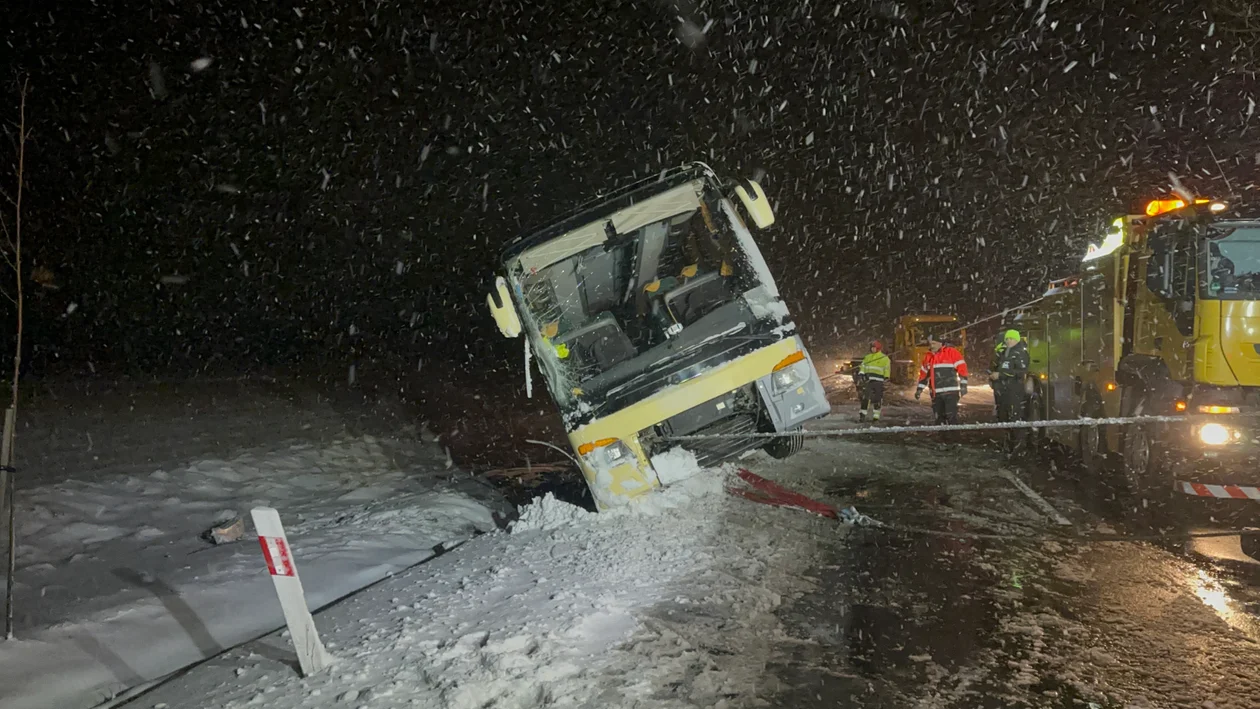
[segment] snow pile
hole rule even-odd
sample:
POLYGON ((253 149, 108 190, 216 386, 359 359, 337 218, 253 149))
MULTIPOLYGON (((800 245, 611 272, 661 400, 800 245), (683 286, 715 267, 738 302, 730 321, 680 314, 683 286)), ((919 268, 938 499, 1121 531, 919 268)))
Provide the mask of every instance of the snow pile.
POLYGON ((581 507, 559 500, 550 492, 519 508, 519 519, 510 526, 513 534, 541 530, 552 530, 576 524, 594 523, 622 516, 656 515, 666 511, 698 504, 724 492, 726 479, 731 475, 731 469, 703 470, 698 464, 693 453, 677 448, 652 459, 653 466, 668 486, 631 499, 628 504, 600 513, 591 512, 581 507))
POLYGON ((513 534, 529 531, 554 529, 579 522, 585 521, 596 515, 581 507, 557 499, 552 493, 548 492, 542 497, 536 498, 520 509, 519 519, 511 525, 511 530, 513 534))
POLYGON ((680 481, 693 477, 702 471, 694 454, 682 447, 677 447, 652 457, 651 462, 660 483, 667 486, 680 481))
POLYGON ((324 444, 275 445, 226 460, 201 460, 175 470, 74 480, 24 490, 19 497, 18 578, 15 607, 18 642, 0 643, 0 708, 89 707, 121 690, 164 675, 280 626, 283 618, 253 534, 248 511, 257 506, 277 507, 286 527, 310 603, 316 608, 434 555, 434 547, 494 529, 494 492, 466 478, 450 479, 440 450, 408 441, 383 441, 365 435, 324 444), (246 519, 247 531, 242 542, 211 546, 200 536, 213 525, 232 515, 246 519))
POLYGON ((179 705, 194 696, 205 706, 265 706, 276 709, 358 706, 510 707, 643 706, 720 706, 732 696, 752 696, 767 681, 764 673, 783 630, 775 613, 784 594, 796 593, 811 584, 803 576, 822 526, 835 538, 834 523, 796 511, 767 507, 719 494, 728 471, 707 471, 614 512, 579 514, 553 498, 544 498, 523 509, 521 533, 484 535, 431 562, 399 576, 319 615, 316 621, 340 661, 331 673, 303 680, 280 661, 287 639, 275 635, 207 665, 145 697, 146 705, 179 705), (729 644, 729 652, 709 653, 701 648, 729 644), (674 507, 650 505, 653 500, 669 501, 674 507))
POLYGON ((708 513, 715 514, 728 502, 725 493, 726 484, 734 471, 733 466, 714 469, 701 469, 695 462, 694 455, 684 451, 694 471, 688 476, 677 480, 669 485, 633 499, 630 505, 606 513, 611 515, 653 516, 669 511, 692 507, 711 507, 708 513))

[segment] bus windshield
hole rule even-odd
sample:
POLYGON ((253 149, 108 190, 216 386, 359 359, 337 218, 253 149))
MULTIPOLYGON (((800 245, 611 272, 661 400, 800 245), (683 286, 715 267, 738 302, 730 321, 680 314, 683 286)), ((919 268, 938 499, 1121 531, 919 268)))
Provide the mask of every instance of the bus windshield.
POLYGON ((695 355, 727 340, 765 339, 787 314, 771 284, 766 284, 748 251, 756 249, 744 225, 726 199, 704 200, 691 191, 690 204, 681 200, 646 205, 655 220, 621 234, 608 221, 597 231, 590 224, 566 235, 570 246, 549 241, 522 255, 519 273, 520 295, 534 330, 533 339, 554 397, 564 406, 577 398, 611 394, 633 385, 647 374, 668 376, 677 367, 694 366, 695 355), (578 251, 541 267, 532 264, 548 255, 561 254, 576 247, 578 251))
POLYGON ((1203 298, 1225 300, 1260 300, 1260 223, 1250 223, 1239 225, 1223 224, 1214 225, 1205 243, 1203 262, 1206 266, 1203 275, 1203 298))

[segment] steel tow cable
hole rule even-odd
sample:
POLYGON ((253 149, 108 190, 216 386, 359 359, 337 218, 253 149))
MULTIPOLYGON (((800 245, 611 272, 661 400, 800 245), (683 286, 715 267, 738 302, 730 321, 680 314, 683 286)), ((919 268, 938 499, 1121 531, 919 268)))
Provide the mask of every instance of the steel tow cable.
POLYGON ((871 426, 860 428, 817 430, 810 429, 779 432, 762 432, 727 434, 694 434, 662 436, 660 440, 671 441, 689 441, 715 439, 768 439, 799 436, 808 438, 843 437, 847 436, 964 431, 986 431, 993 430, 1086 427, 1151 423, 1175 423, 1191 421, 1222 421, 1237 420, 1237 415, 1227 419, 1221 416, 1206 415, 1184 416, 1141 416, 1023 421, 981 423, 971 424, 942 424, 907 426, 871 426))
MULTIPOLYGON (((888 434, 1056 428, 1157 423, 1176 423, 1192 421, 1222 421, 1221 415, 1146 416, 1094 418, 1084 417, 1076 419, 909 426, 869 427, 845 429, 733 434, 703 434, 664 436, 662 440, 673 442, 737 438, 771 439, 798 435, 807 438, 823 438, 888 434)), ((1260 529, 1241 529, 1200 532, 1139 534, 1135 535, 1089 534, 1048 532, 1029 534, 1013 534, 945 531, 904 525, 884 523, 849 507, 838 510, 840 523, 845 526, 855 526, 921 535, 967 539, 1022 541, 1048 540, 1079 543, 1104 542, 1172 541, 1208 538, 1260 535, 1260 529)), ((1259 414, 1245 414, 1243 418, 1255 418, 1259 414)), ((1241 415, 1232 415, 1228 420, 1236 421, 1241 415)))

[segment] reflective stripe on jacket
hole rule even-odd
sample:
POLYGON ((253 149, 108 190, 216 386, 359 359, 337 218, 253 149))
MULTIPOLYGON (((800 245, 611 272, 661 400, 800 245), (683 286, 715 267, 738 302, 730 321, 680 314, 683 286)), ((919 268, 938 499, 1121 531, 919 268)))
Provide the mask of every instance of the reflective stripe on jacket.
POLYGON ((1030 357, 1026 344, 1021 341, 1014 346, 1005 349, 996 365, 996 370, 1000 373, 1000 380, 1023 380, 1030 367, 1030 357))
POLYGON ((889 357, 882 352, 873 352, 864 356, 859 369, 859 373, 870 381, 884 381, 891 376, 891 363, 889 357))
POLYGON ((953 347, 945 346, 935 353, 929 353, 924 357, 917 389, 929 388, 933 395, 941 393, 958 392, 967 385, 967 366, 961 353, 953 347))

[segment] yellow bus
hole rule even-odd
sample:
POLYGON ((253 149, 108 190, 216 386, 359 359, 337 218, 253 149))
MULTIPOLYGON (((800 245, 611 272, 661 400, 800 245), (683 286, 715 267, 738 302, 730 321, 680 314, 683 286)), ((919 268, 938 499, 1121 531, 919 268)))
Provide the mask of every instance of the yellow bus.
POLYGON ((659 476, 652 459, 675 447, 671 437, 714 434, 719 436, 685 444, 703 466, 720 463, 762 446, 771 456, 786 457, 801 450, 801 424, 830 413, 823 386, 748 226, 764 230, 775 218, 762 187, 753 180, 723 181, 707 165, 695 162, 621 189, 553 224, 510 241, 501 255, 503 270, 487 300, 500 331, 509 339, 524 335, 527 361, 533 356, 560 411, 571 446, 599 509, 617 507, 670 481, 659 476), (785 435, 771 438, 748 435, 771 432, 785 435))

